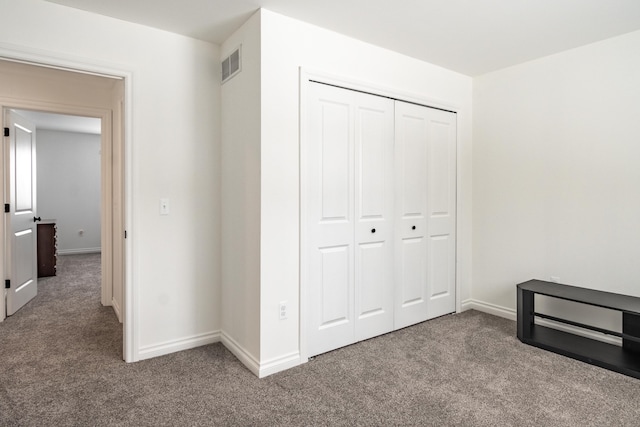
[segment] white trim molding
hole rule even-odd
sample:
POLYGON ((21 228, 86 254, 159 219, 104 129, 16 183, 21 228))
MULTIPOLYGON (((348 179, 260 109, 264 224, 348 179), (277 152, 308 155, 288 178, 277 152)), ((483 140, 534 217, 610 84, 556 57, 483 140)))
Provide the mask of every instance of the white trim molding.
POLYGON ((623 339, 601 333, 584 329, 545 319, 536 319, 535 323, 539 325, 544 326, 577 335, 611 344, 619 346, 622 346, 622 340, 623 339))
POLYGON ((477 300, 471 299, 467 299, 461 303, 461 311, 466 311, 471 309, 475 310, 496 316, 505 318, 516 322, 517 316, 516 310, 477 300))
POLYGON ((259 372, 258 377, 261 378, 292 368, 301 364, 300 353, 296 351, 286 355, 280 356, 276 358, 266 361, 260 364, 259 372))
POLYGON ((5 315, 6 299, 6 289, 3 288, 1 294, 2 298, 0 302, 0 323, 4 321, 6 317, 5 315))
POLYGON ((87 254, 101 253, 101 249, 102 248, 99 247, 95 248, 90 248, 68 249, 59 249, 57 250, 57 254, 62 256, 66 255, 70 255, 87 254))
POLYGON ((300 353, 296 351, 291 353, 274 358, 264 362, 261 362, 235 340, 223 331, 221 333, 221 342, 247 369, 259 378, 263 378, 270 375, 292 368, 301 364, 300 353))
POLYGON ((122 317, 122 313, 121 308, 117 300, 116 299, 112 299, 111 304, 111 306, 113 309, 119 322, 119 323, 123 323, 122 317))
POLYGON ((221 341, 224 346, 242 363, 256 376, 260 377, 260 364, 258 360, 249 352, 245 349, 236 341, 228 335, 223 331, 221 334, 221 341))
POLYGON ((138 353, 138 360, 142 360, 164 355, 180 351, 187 350, 206 345, 218 342, 222 339, 220 330, 211 332, 194 335, 190 337, 173 340, 147 346, 141 347, 138 353))
MULTIPOLYGON (((619 338, 596 332, 549 320, 536 318, 535 323, 540 325, 559 330, 611 344, 620 346, 622 342, 619 338)), ((517 321, 517 311, 514 309, 500 306, 482 301, 472 299, 468 299, 462 302, 462 311, 471 310, 475 310, 514 321, 517 321)))

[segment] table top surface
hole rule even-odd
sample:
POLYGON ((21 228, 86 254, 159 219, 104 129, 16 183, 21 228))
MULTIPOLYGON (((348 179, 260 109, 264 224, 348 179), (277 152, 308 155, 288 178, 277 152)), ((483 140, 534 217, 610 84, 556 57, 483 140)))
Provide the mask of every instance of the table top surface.
POLYGON ((636 297, 574 286, 539 280, 533 280, 518 284, 517 288, 539 294, 557 298, 621 311, 634 314, 640 314, 640 298, 636 297))

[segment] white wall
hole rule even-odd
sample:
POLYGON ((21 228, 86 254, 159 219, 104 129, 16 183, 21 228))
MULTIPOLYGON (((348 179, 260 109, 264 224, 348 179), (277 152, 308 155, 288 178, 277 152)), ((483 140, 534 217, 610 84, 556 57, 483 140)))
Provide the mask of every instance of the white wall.
POLYGON ((260 309, 260 358, 262 374, 268 374, 295 363, 299 348, 299 286, 300 241, 299 166, 299 66, 409 94, 455 107, 458 111, 459 130, 458 151, 459 177, 458 195, 459 235, 458 258, 462 299, 469 299, 471 234, 471 106, 472 84, 471 78, 262 9, 261 24, 262 43, 261 58, 261 138, 260 309), (278 320, 278 305, 280 301, 289 301, 288 320, 278 320))
POLYGON ((99 252, 101 247, 100 205, 101 173, 100 163, 101 135, 38 129, 36 149, 37 167, 37 214, 43 219, 55 219, 57 226, 57 246, 59 254, 74 253, 99 252))
POLYGON ((222 327, 224 344, 256 373, 260 357, 260 225, 261 202, 260 197, 261 150, 260 141, 260 14, 255 14, 222 45, 222 58, 226 57, 242 43, 242 71, 223 84, 222 89, 222 246, 222 327))
POLYGON ((640 32, 635 32, 474 78, 473 165, 473 300, 483 306, 513 315, 516 304, 516 283, 534 278, 549 280, 551 276, 559 277, 561 283, 632 295, 640 297, 640 196, 640 83, 640 32))
POLYGON ((127 178, 132 185, 132 224, 127 224, 132 252, 132 264, 126 267, 133 273, 132 286, 137 297, 134 308, 137 316, 125 322, 136 322, 134 358, 145 358, 213 341, 219 338, 220 314, 220 128, 219 49, 214 45, 162 31, 37 0, 0 0, 0 40, 10 41, 11 45, 1 44, 0 48, 61 58, 132 72, 132 101, 129 106, 133 120, 125 126, 132 131, 131 176, 127 178), (162 196, 170 199, 171 215, 159 216, 159 200, 162 196))

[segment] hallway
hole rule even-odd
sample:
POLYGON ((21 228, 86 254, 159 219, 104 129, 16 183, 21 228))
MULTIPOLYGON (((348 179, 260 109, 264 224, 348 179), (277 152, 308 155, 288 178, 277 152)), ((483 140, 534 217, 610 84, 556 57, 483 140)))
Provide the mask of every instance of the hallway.
POLYGON ((11 400, 8 395, 20 390, 22 402, 30 402, 31 408, 23 408, 34 412, 47 407, 42 400, 54 396, 72 383, 78 384, 79 365, 84 366, 84 381, 93 382, 97 377, 108 374, 104 369, 107 364, 122 363, 122 328, 111 307, 103 307, 100 303, 100 254, 57 256, 57 276, 40 278, 38 282, 38 295, 17 313, 0 324, 0 376, 2 383, 0 390, 0 412, 6 415, 16 409, 6 407, 11 400), (42 378, 57 378, 59 382, 42 381, 42 378), (86 376, 88 366, 93 373, 93 379, 86 376))

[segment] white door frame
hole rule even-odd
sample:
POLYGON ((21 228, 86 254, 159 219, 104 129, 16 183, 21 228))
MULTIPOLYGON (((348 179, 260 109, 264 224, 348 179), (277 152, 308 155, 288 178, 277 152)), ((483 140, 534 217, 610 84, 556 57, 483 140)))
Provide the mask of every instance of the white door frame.
MULTIPOLYGON (((351 78, 342 77, 300 66, 299 73, 299 98, 300 178, 300 192, 299 196, 300 206, 300 220, 299 224, 300 242, 300 250, 299 281, 300 285, 299 300, 300 313, 299 326, 300 363, 306 363, 309 357, 308 346, 309 305, 313 302, 308 301, 309 292, 308 287, 309 264, 307 226, 309 218, 306 203, 306 195, 309 190, 307 183, 308 140, 309 141, 307 117, 308 109, 308 88, 311 82, 318 82, 343 88, 372 94, 433 108, 441 109, 457 113, 461 110, 458 106, 438 100, 400 91, 394 89, 367 83, 351 78)), ((456 175, 457 180, 456 189, 456 206, 460 206, 461 165, 460 147, 460 120, 457 120, 456 175)), ((458 255, 456 255, 456 271, 455 290, 456 312, 461 312, 460 265, 457 261, 458 255)), ((460 246, 460 233, 456 231, 456 254, 460 246)), ((456 230, 460 228, 460 214, 456 218, 456 230)))
MULTIPOLYGON (((133 285, 135 274, 133 270, 134 262, 132 237, 134 226, 133 215, 132 150, 132 130, 133 116, 131 107, 133 96, 132 83, 134 79, 133 71, 92 59, 74 57, 31 48, 0 43, 0 59, 25 63, 37 66, 60 69, 68 71, 122 79, 124 83, 123 127, 124 165, 123 175, 124 223, 127 235, 124 245, 124 285, 122 314, 123 330, 123 355, 126 362, 137 362, 138 335, 137 290, 133 285)), ((102 132, 109 123, 108 133, 111 138, 111 116, 105 119, 103 110, 80 106, 68 106, 40 103, 36 107, 35 103, 17 99, 11 100, 2 99, 0 107, 9 107, 67 113, 93 116, 102 118, 102 132), (93 110, 93 114, 86 114, 88 110, 93 110)), ((111 297, 103 291, 102 300, 107 297, 110 304, 111 297)), ((4 172, 0 176, 0 184, 4 186, 4 172)), ((0 238, 5 239, 6 231, 2 228, 0 238)), ((0 248, 0 259, 4 259, 4 249, 0 248)), ((0 320, 4 318, 4 307, 1 313, 0 320)))

